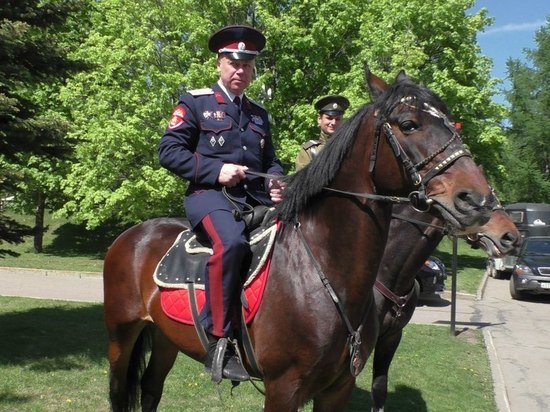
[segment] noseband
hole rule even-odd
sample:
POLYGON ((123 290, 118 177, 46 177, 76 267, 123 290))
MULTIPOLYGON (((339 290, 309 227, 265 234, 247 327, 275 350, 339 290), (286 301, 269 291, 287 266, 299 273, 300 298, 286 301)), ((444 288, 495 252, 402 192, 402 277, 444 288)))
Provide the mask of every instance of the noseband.
MULTIPOLYGON (((393 151, 395 156, 403 165, 414 185, 418 187, 418 191, 414 191, 409 194, 409 200, 413 208, 421 212, 425 212, 429 210, 433 201, 426 194, 426 186, 429 181, 448 167, 461 157, 466 156, 471 158, 471 153, 464 147, 456 129, 450 122, 446 115, 431 105, 424 103, 423 111, 435 117, 442 119, 446 128, 450 131, 452 135, 449 140, 431 154, 426 157, 417 163, 413 163, 403 149, 394 133, 392 128, 385 115, 379 117, 377 121, 375 139, 370 158, 369 172, 374 176, 378 147, 381 135, 383 131, 389 144, 393 151), (425 173, 423 177, 420 175, 420 171, 432 161, 437 156, 445 151, 455 140, 460 147, 425 173)), ((411 105, 407 102, 415 98, 405 97, 400 100, 388 110, 388 115, 400 104, 404 104, 411 105)))

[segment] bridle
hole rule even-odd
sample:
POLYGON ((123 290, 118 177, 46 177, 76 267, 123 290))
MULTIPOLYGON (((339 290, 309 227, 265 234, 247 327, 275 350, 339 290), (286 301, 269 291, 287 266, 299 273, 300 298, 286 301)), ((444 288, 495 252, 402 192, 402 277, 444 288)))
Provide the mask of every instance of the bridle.
POLYGON ((433 201, 426 195, 426 185, 432 178, 439 174, 461 157, 471 157, 471 153, 464 147, 459 134, 446 115, 431 105, 424 103, 421 110, 432 116, 442 119, 444 125, 452 134, 450 138, 440 147, 431 154, 416 163, 412 162, 403 149, 393 131, 392 127, 388 121, 388 117, 398 105, 403 104, 412 106, 409 102, 416 99, 413 97, 403 97, 388 109, 387 114, 382 115, 377 118, 375 138, 370 157, 369 171, 374 177, 377 158, 377 153, 382 131, 393 151, 395 156, 403 165, 411 180, 418 190, 411 192, 408 197, 411 204, 415 209, 421 212, 425 212, 429 210, 433 201), (426 172, 422 178, 420 171, 439 155, 449 148, 454 143, 456 143, 457 149, 444 159, 426 172))

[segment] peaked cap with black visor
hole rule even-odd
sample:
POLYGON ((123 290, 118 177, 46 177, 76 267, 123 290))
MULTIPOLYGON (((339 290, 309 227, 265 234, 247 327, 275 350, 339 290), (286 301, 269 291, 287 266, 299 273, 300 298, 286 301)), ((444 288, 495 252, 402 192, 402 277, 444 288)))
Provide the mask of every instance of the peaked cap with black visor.
POLYGON ((266 43, 266 39, 262 33, 253 27, 242 25, 234 25, 224 27, 214 33, 210 38, 208 44, 209 50, 218 54, 225 54, 230 58, 236 60, 252 60, 262 51, 266 43))
POLYGON ((315 107, 320 114, 325 114, 331 116, 340 116, 344 114, 345 110, 349 107, 350 103, 346 97, 339 95, 330 95, 324 97, 320 99, 315 103, 315 107))

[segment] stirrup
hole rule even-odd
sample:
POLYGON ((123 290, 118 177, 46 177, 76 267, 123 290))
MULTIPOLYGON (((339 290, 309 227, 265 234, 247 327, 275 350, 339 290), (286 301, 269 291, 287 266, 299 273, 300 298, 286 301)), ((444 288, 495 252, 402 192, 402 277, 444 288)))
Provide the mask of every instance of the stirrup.
POLYGON ((228 340, 227 338, 220 338, 217 343, 214 353, 212 361, 212 368, 211 377, 212 381, 218 384, 222 381, 223 375, 224 361, 228 340))

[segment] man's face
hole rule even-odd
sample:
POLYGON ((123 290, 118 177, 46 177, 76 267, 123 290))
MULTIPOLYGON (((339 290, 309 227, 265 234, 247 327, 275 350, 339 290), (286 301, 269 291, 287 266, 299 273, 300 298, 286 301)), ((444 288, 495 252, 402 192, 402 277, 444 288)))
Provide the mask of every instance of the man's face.
POLYGON ((242 94, 249 85, 252 80, 254 67, 255 67, 255 59, 249 60, 235 60, 223 55, 218 57, 217 66, 221 81, 226 88, 234 94, 238 95, 242 94))
POLYGON ((340 125, 342 121, 342 115, 336 115, 336 116, 325 114, 318 114, 318 124, 322 132, 329 136, 331 136, 337 129, 340 125))

